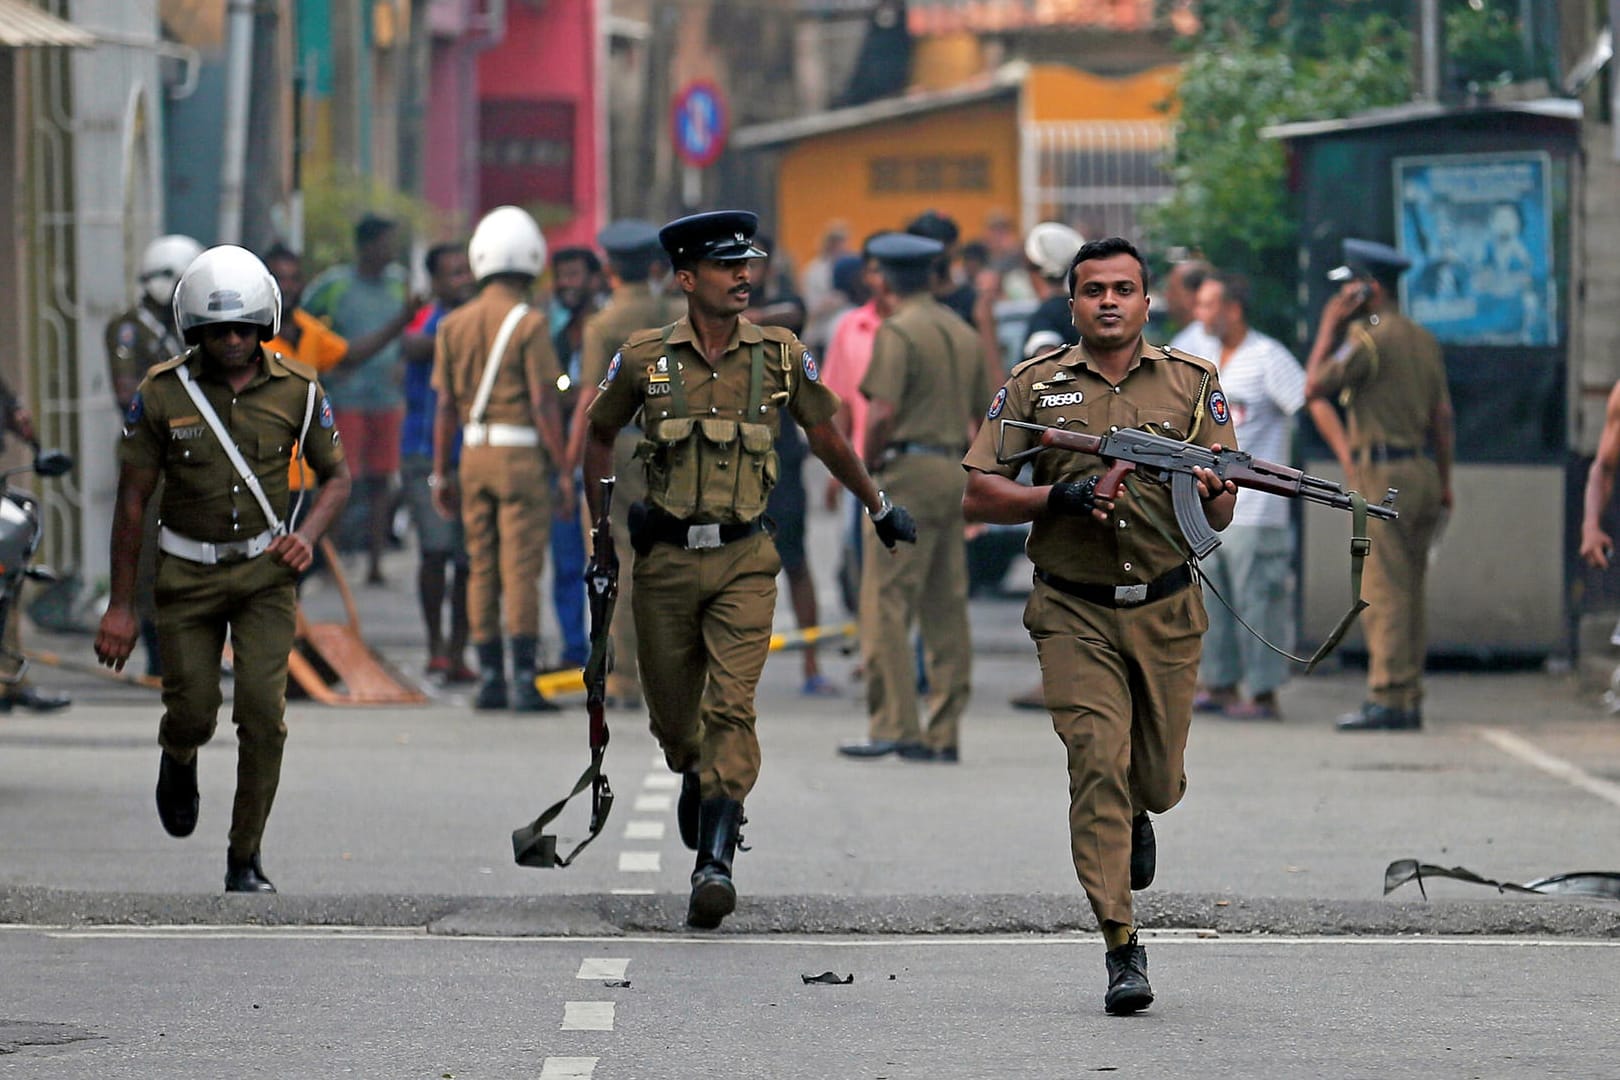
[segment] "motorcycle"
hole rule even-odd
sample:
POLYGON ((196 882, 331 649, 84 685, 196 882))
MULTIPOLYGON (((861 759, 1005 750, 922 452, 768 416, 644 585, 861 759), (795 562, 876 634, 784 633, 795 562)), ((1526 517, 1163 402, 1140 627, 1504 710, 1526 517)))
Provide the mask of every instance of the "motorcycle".
MULTIPOLYGON (((49 568, 31 564, 43 536, 43 522, 38 499, 30 492, 12 488, 9 482, 12 477, 29 472, 44 478, 60 477, 72 469, 75 461, 67 454, 57 450, 40 450, 36 447, 33 463, 0 471, 0 632, 4 628, 20 595, 25 579, 55 584, 59 576, 49 568)), ((0 643, 0 654, 17 664, 11 675, 0 675, 0 685, 14 685, 23 678, 29 663, 26 656, 0 643)))

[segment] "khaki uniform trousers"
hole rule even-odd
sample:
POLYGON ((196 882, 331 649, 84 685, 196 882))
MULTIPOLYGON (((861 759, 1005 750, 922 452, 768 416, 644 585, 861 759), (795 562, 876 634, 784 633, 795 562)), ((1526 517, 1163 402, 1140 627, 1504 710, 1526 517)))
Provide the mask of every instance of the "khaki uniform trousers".
POLYGON ((162 697, 165 707, 158 738, 164 750, 181 762, 190 761, 214 733, 222 699, 220 667, 227 631, 231 640, 234 683, 232 718, 238 737, 238 764, 228 852, 239 859, 257 854, 279 782, 283 748, 287 731, 284 720, 288 659, 295 635, 296 575, 266 554, 244 561, 207 566, 165 554, 160 555, 155 586, 156 621, 162 672, 162 697))
POLYGON ((633 606, 640 648, 639 662, 651 729, 673 771, 697 771, 704 799, 719 796, 744 801, 757 780, 762 758, 756 733, 755 693, 768 653, 776 601, 776 579, 782 565, 770 536, 762 532, 715 549, 691 550, 660 542, 635 559, 633 606))
POLYGON ((1426 643, 1425 582, 1429 549, 1441 520, 1440 487, 1437 465, 1429 458, 1417 457, 1400 461, 1357 465, 1355 489, 1380 497, 1389 486, 1399 489, 1399 519, 1392 521, 1369 519, 1370 551, 1364 568, 1363 597, 1369 605, 1360 617, 1368 652, 1368 699, 1375 704, 1411 710, 1421 706, 1426 643))
POLYGON ((1036 580, 1025 610, 1024 623, 1037 647, 1046 705, 1068 755, 1071 848, 1076 873, 1099 923, 1134 924, 1129 869, 1132 819, 1139 810, 1162 814, 1179 802, 1186 788, 1184 756, 1192 712, 1202 636, 1208 625, 1200 591, 1192 585, 1169 597, 1132 608, 1109 608, 1071 597, 1036 580))
MULTIPOLYGON (((606 693, 622 702, 633 701, 641 697, 635 621, 632 615, 634 574, 620 572, 618 596, 610 635, 613 647, 613 669, 607 676, 606 693)), ((641 437, 640 429, 625 429, 615 442, 614 459, 616 482, 610 518, 612 535, 622 568, 633 558, 628 523, 630 505, 646 496, 645 474, 640 462, 634 459, 634 450, 641 437)))
POLYGON ((506 634, 513 637, 538 637, 540 625, 539 587, 551 522, 551 482, 539 449, 531 447, 464 447, 459 472, 468 564, 467 603, 470 635, 475 645, 502 639, 502 606, 504 601, 506 634))
POLYGON ((869 518, 863 524, 863 564, 859 604, 859 621, 869 720, 869 739, 924 743, 936 750, 958 747, 960 719, 970 698, 972 653, 967 607, 968 585, 965 543, 960 508, 966 476, 956 460, 934 455, 914 454, 900 457, 881 471, 881 485, 893 502, 912 508, 918 526, 917 544, 897 544, 893 553, 881 543, 869 518), (911 636, 913 627, 920 628, 928 686, 926 730, 920 722, 915 657, 911 636))

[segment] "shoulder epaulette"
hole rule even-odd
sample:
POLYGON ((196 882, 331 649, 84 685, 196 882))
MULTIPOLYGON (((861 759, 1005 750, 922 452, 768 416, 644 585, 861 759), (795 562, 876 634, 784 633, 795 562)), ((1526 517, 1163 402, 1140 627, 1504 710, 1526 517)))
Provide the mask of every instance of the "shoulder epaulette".
POLYGON ((289 372, 312 382, 318 381, 318 372, 310 365, 284 353, 278 352, 272 354, 276 360, 289 372))
POLYGON ((1219 367, 1215 362, 1167 345, 1156 346, 1165 358, 1173 359, 1188 363, 1214 374, 1218 374, 1219 367))
POLYGON ((178 367, 188 359, 191 354, 191 349, 150 366, 147 373, 150 376, 173 370, 178 367))
POLYGON ((662 341, 665 332, 668 327, 656 327, 636 331, 624 343, 625 347, 638 347, 649 343, 662 341))
POLYGON ((794 332, 787 328, 778 326, 770 326, 755 324, 765 339, 783 344, 792 344, 796 338, 794 332))
POLYGON ((1033 365, 1048 361, 1055 360, 1076 346, 1060 345, 1022 361, 1015 365, 1011 370, 1010 374, 1016 376, 1033 365))

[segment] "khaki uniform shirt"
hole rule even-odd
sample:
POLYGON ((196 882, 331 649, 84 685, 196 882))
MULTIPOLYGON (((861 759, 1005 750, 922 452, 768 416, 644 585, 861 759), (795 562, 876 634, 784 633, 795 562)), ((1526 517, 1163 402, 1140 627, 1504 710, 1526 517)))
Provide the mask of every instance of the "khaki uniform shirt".
MULTIPOLYGON (((1002 437, 1002 453, 1008 457, 1037 444, 1037 433, 1000 425, 1000 419, 1030 422, 1101 436, 1113 428, 1142 427, 1156 434, 1209 447, 1237 448, 1229 408, 1220 389, 1215 365, 1203 359, 1142 342, 1137 359, 1117 386, 1091 368, 1083 343, 1020 363, 991 401, 987 417, 963 462, 964 467, 1014 479, 1021 466, 997 464, 997 438, 1002 437)), ((1074 582, 1114 586, 1149 583, 1188 559, 1175 519, 1169 486, 1127 476, 1132 490, 1123 490, 1107 523, 1088 516, 1040 514, 1033 522, 1026 551, 1037 568, 1074 582)), ((1047 449, 1032 460, 1036 487, 1106 473, 1109 464, 1093 455, 1047 449)))
POLYGON ((150 367, 185 352, 186 348, 180 335, 168 327, 149 306, 142 302, 112 319, 107 326, 104 337, 113 392, 117 395, 119 382, 125 378, 137 384, 150 367))
MULTIPOLYGON (((441 401, 452 403, 463 426, 468 423, 490 353, 501 325, 515 304, 509 297, 487 289, 476 298, 444 316, 438 327, 432 384, 441 401)), ((533 427, 534 421, 532 402, 542 393, 555 393, 559 369, 545 316, 532 308, 518 323, 501 357, 483 422, 533 427)))
POLYGON ((600 385, 605 377, 612 355, 637 331, 655 327, 660 328, 678 320, 687 313, 683 295, 655 296, 647 282, 635 282, 618 285, 607 305, 591 316, 585 326, 581 357, 580 380, 582 385, 600 385))
POLYGON ((1380 444, 1395 448, 1425 450, 1432 440, 1431 421, 1438 404, 1449 401, 1441 348, 1431 333, 1399 313, 1381 314, 1376 325, 1361 319, 1350 325, 1344 341, 1321 372, 1322 386, 1329 395, 1338 395, 1348 411, 1348 438, 1353 451, 1359 452, 1380 444))
POLYGON ((911 442, 961 450, 969 441, 972 422, 990 399, 979 339, 959 317, 928 295, 907 299, 898 310, 881 324, 875 336, 871 361, 859 389, 867 399, 887 401, 897 407, 890 438, 895 442, 911 442))
POLYGON ((344 456, 330 406, 312 369, 279 353, 261 349, 261 369, 243 389, 235 392, 207 362, 199 347, 150 369, 125 415, 119 458, 122 465, 161 470, 164 480, 160 509, 162 524, 192 539, 211 542, 246 540, 269 528, 259 504, 230 461, 223 447, 188 395, 175 369, 184 363, 260 483, 273 509, 285 521, 289 504, 288 466, 306 415, 308 385, 317 384, 316 404, 305 443, 305 457, 319 479, 328 478, 344 456))

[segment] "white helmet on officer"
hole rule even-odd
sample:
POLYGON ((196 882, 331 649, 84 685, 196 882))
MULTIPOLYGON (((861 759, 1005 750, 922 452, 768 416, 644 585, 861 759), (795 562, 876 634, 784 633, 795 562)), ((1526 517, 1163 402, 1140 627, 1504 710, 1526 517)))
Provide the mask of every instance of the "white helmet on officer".
POLYGON ((1066 277, 1075 256, 1086 241, 1076 230, 1061 222, 1047 221, 1033 227, 1026 238, 1025 253, 1027 259, 1041 276, 1050 280, 1061 280, 1066 277))
POLYGON ((188 345, 198 344, 197 330, 206 325, 247 323, 259 327, 260 341, 267 341, 276 336, 280 323, 281 295, 275 280, 261 260, 250 251, 235 245, 222 245, 207 250, 195 259, 181 277, 173 298, 176 325, 188 345))
POLYGON ((497 274, 519 274, 537 278, 545 268, 547 247, 540 229, 531 215, 518 207, 507 205, 494 208, 480 220, 471 238, 468 248, 469 262, 474 278, 480 282, 497 274))
POLYGON ((148 244, 142 254, 139 267, 139 280, 146 295, 155 305, 166 306, 172 302, 175 288, 181 276, 195 258, 203 252, 202 246, 190 236, 170 234, 159 237, 148 244))

